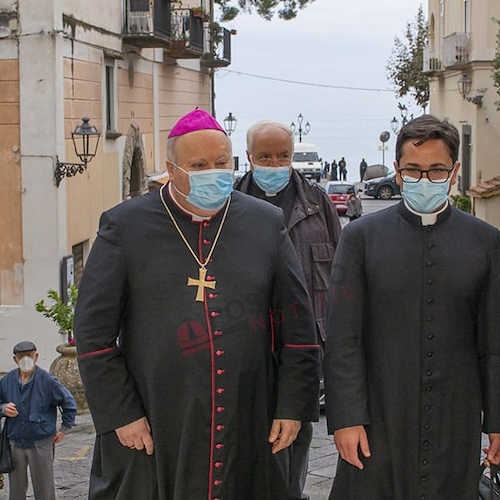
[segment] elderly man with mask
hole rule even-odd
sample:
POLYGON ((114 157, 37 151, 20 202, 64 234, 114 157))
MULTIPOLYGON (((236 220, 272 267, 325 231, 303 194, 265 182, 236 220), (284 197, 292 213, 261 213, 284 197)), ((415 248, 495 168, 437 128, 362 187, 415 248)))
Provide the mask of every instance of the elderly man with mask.
POLYGON ((328 426, 341 456, 330 498, 337 500, 400 500, 469 499, 478 498, 478 466, 480 462, 481 430, 490 436, 485 451, 489 462, 500 463, 500 234, 498 229, 450 205, 448 196, 459 172, 459 133, 453 125, 430 115, 423 115, 404 126, 397 138, 395 169, 403 200, 398 204, 355 221, 344 229, 334 261, 332 276, 332 295, 338 298, 341 307, 329 309, 326 350, 324 364, 328 426), (341 294, 347 286, 350 294, 341 294))
POLYGON ((28 486, 27 468, 29 468, 36 500, 56 500, 53 465, 54 461, 54 445, 61 442, 74 423, 77 409, 74 398, 58 379, 37 365, 38 357, 37 348, 32 341, 23 341, 16 344, 13 349, 14 358, 17 368, 9 372, 0 381, 0 415, 6 416, 7 435, 10 442, 15 469, 9 475, 9 500, 25 500, 28 486), (62 423, 60 429, 56 428, 58 409, 61 409, 62 423))
MULTIPOLYGON (((301 262, 313 308, 316 325, 317 341, 322 347, 324 343, 326 303, 330 270, 334 252, 341 232, 340 222, 335 208, 322 188, 316 183, 311 183, 291 167, 293 152, 293 133, 287 126, 275 121, 261 121, 252 126, 247 133, 247 155, 252 169, 236 184, 235 189, 266 201, 282 209, 290 236, 301 262)), ((288 448, 278 455, 282 471, 288 483, 289 499, 308 499, 303 491, 307 473, 309 449, 312 438, 312 422, 303 421, 297 440, 288 448)))
POLYGON ((218 122, 203 110, 195 110, 179 120, 170 133, 167 145, 169 183, 160 190, 126 202, 104 213, 81 283, 75 318, 75 329, 81 372, 97 433, 88 500, 234 500, 286 500, 286 487, 279 475, 275 454, 290 445, 297 435, 301 421, 318 418, 314 402, 318 388, 318 349, 303 276, 280 212, 271 206, 232 190, 233 178, 231 142, 218 122))

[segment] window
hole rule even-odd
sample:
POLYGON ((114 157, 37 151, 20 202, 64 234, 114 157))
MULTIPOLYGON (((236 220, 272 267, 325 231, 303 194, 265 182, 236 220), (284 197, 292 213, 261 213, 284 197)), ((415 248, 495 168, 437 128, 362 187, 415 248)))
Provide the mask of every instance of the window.
POLYGON ((73 261, 74 283, 77 288, 80 283, 83 274, 84 264, 88 251, 89 245, 89 241, 87 240, 83 242, 76 245, 72 246, 73 261))
POLYGON ((106 127, 106 131, 115 131, 115 69, 114 62, 107 62, 105 66, 105 107, 106 127))
POLYGON ((470 0, 464 0, 464 29, 465 33, 469 33, 470 31, 470 0))

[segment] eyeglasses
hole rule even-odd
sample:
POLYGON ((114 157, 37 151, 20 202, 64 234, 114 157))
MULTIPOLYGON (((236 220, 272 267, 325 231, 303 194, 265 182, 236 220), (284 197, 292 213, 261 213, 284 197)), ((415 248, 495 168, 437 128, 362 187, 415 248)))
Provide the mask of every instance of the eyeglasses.
POLYGON ((436 168, 427 170, 423 170, 416 168, 408 168, 406 167, 398 169, 398 170, 404 183, 417 183, 421 180, 424 173, 426 174, 427 178, 431 183, 442 184, 447 182, 455 167, 455 163, 450 169, 442 168, 436 168))
POLYGON ((256 157, 251 155, 252 160, 256 165, 266 167, 270 167, 275 166, 275 162, 281 167, 290 166, 291 162, 291 157, 287 154, 281 154, 276 156, 264 155, 260 155, 256 157))

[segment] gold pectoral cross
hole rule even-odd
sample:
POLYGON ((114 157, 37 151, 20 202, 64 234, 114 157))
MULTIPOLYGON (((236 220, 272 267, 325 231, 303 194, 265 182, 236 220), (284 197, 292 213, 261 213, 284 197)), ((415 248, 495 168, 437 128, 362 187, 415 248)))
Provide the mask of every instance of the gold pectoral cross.
POLYGON ((197 286, 198 288, 195 301, 204 301, 204 289, 206 288, 215 289, 216 283, 215 281, 206 281, 205 278, 208 271, 203 267, 199 267, 199 276, 198 280, 192 278, 188 278, 187 286, 197 286))

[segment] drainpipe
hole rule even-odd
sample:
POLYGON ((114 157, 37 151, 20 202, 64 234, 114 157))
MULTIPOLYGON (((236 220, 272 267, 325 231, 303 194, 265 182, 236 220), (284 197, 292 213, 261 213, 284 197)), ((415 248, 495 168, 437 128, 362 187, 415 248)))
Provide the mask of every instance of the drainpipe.
MULTIPOLYGON (((210 79, 210 112, 213 117, 216 118, 215 105, 215 68, 211 67, 209 71, 210 79)), ((214 0, 209 0, 210 10, 210 25, 212 25, 214 21, 214 0)), ((209 28, 209 37, 210 35, 209 44, 209 50, 210 54, 213 54, 214 48, 214 44, 211 30, 209 28)))

